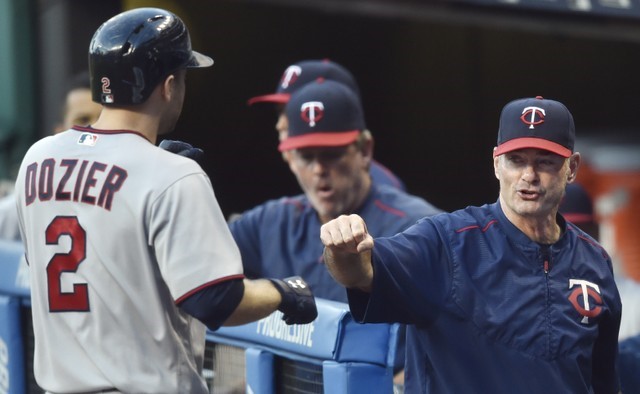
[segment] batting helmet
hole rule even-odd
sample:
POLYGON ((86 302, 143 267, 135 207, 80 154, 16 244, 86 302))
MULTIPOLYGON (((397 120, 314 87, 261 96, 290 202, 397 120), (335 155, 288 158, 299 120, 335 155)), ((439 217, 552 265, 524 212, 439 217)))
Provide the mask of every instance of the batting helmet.
POLYGON ((138 8, 121 13, 108 20, 97 29, 91 41, 89 51, 89 62, 92 96, 93 101, 107 105, 128 105, 142 103, 149 97, 155 86, 170 74, 182 68, 209 67, 214 61, 209 57, 192 50, 189 34, 186 26, 178 16, 166 10, 155 8, 138 8))

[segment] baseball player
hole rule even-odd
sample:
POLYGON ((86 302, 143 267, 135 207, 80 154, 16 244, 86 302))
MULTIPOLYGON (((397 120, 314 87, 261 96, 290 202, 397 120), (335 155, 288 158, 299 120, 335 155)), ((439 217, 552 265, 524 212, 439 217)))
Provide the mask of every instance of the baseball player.
POLYGON ((27 153, 20 168, 17 183, 17 202, 21 231, 30 268, 35 349, 34 373, 39 386, 51 393, 109 392, 146 393, 205 393, 209 392, 201 375, 205 341, 205 325, 213 330, 222 325, 243 324, 263 317, 279 309, 288 324, 311 322, 317 314, 312 294, 302 278, 245 280, 240 255, 217 203, 209 179, 197 162, 154 146, 158 136, 172 130, 180 114, 184 98, 186 69, 212 66, 213 59, 192 50, 187 28, 177 15, 158 8, 140 8, 121 13, 100 26, 90 42, 89 59, 93 100, 104 105, 99 119, 89 127, 76 127, 36 142, 27 153))
MULTIPOLYGON (((278 105, 278 119, 275 127, 278 132, 279 140, 283 140, 287 138, 288 122, 284 110, 284 106, 289 100, 291 94, 306 84, 319 78, 336 81, 344 84, 348 87, 360 98, 360 90, 353 75, 343 66, 327 59, 320 60, 304 60, 288 66, 283 73, 278 83, 275 93, 257 96, 248 100, 249 105, 260 103, 272 103, 278 105)), ((384 184, 406 190, 405 186, 402 180, 389 169, 372 158, 369 170, 371 176, 377 184, 384 184)), ((286 162, 286 153, 283 154, 286 162)), ((370 133, 367 129, 366 133, 370 133)))
POLYGON ((321 227, 321 239, 325 246, 325 263, 335 279, 348 288, 351 312, 359 322, 407 322, 406 391, 410 393, 616 393, 619 389, 616 358, 621 306, 609 256, 599 244, 574 225, 567 223, 558 210, 566 185, 576 178, 581 155, 573 150, 575 136, 573 119, 567 108, 559 102, 536 97, 516 100, 507 104, 501 114, 497 145, 493 157, 495 174, 500 184, 498 202, 423 219, 405 231, 392 237, 373 239, 363 219, 356 215, 342 216, 321 227))
MULTIPOLYGON (((279 150, 287 154, 286 159, 304 194, 268 201, 249 210, 229 225, 241 252, 246 273, 249 277, 304 275, 317 297, 343 302, 347 301, 345 290, 336 284, 325 268, 322 259, 322 244, 318 242, 320 225, 342 214, 357 213, 366 218, 371 232, 379 236, 389 236, 405 229, 421 218, 442 212, 423 199, 409 194, 394 186, 378 182, 369 172, 373 154, 373 140, 367 130, 360 99, 354 91, 344 84, 328 79, 321 79, 307 84, 292 93, 284 111, 288 124, 288 134, 280 143, 279 150)), ((395 371, 400 374, 404 360, 403 329, 401 337, 395 371)), ((401 385, 401 374, 394 381, 401 385)))

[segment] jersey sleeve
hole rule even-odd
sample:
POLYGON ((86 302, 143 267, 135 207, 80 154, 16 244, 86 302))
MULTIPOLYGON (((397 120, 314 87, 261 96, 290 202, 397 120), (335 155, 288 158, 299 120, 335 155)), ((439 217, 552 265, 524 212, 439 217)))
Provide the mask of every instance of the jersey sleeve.
MULTIPOLYGON (((613 282, 607 287, 606 298, 608 305, 608 313, 601 321, 598 328, 599 332, 598 336, 593 346, 592 377, 592 384, 595 393, 617 393, 620 389, 620 384, 618 372, 618 364, 619 360, 618 351, 618 341, 620 326, 622 309, 622 305, 616 285, 613 282)), ((612 264, 610 258, 607 258, 608 271, 613 274, 612 264)))
POLYGON ((208 178, 204 173, 196 173, 181 178, 166 189, 153 203, 150 215, 149 244, 154 250, 161 274, 175 301, 207 284, 243 275, 241 256, 238 248, 231 235, 208 178))
POLYGON ((349 292, 349 300, 356 319, 368 322, 397 322, 409 324, 424 324, 436 318, 444 306, 450 293, 452 284, 452 269, 446 248, 446 243, 442 241, 438 228, 431 219, 424 219, 405 231, 392 237, 376 239, 372 257, 374 270, 374 278, 369 298, 355 291, 349 292))

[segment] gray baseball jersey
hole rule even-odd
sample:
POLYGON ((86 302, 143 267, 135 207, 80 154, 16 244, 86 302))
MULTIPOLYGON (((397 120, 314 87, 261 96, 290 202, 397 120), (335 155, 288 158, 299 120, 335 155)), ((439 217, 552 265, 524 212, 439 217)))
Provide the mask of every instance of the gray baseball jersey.
POLYGON ((16 183, 18 211, 26 256, 31 272, 32 306, 36 343, 34 368, 37 382, 43 389, 55 392, 87 392, 114 388, 124 392, 209 392, 200 374, 203 359, 205 326, 175 306, 183 299, 206 285, 242 276, 241 258, 215 197, 209 178, 194 160, 161 150, 136 131, 106 131, 76 127, 63 133, 40 140, 30 148, 23 160, 16 183))

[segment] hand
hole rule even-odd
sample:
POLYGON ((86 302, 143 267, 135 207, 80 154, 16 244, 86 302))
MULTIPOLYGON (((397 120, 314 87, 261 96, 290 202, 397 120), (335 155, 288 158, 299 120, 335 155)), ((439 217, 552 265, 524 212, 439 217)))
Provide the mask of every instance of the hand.
POLYGON ((366 224, 360 216, 354 214, 350 215, 342 215, 322 225, 320 237, 325 247, 344 253, 349 253, 353 254, 360 253, 373 249, 374 241, 367 229, 366 224))
POLYGON ((283 279, 269 279, 280 293, 282 297, 282 301, 278 309, 284 314, 283 319, 287 325, 297 324, 306 324, 312 322, 317 316, 317 309, 313 295, 306 282, 300 276, 296 276, 283 279))
POLYGON ((170 152, 192 159, 197 162, 202 158, 204 153, 202 149, 196 148, 190 144, 185 142, 165 139, 159 145, 159 147, 170 152))

